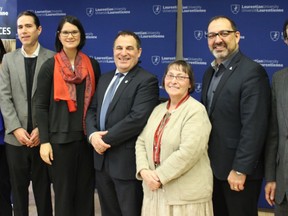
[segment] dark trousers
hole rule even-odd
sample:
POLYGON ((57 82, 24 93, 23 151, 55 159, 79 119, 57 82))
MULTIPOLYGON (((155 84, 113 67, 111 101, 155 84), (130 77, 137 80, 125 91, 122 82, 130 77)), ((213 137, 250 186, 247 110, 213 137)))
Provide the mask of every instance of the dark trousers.
POLYGON ((262 180, 250 180, 246 181, 244 186, 244 190, 239 192, 231 190, 228 181, 219 180, 214 177, 213 201, 214 216, 258 216, 258 200, 261 190, 262 180))
POLYGON ((61 144, 52 144, 54 159, 52 162, 51 170, 52 172, 53 186, 55 194, 55 216, 94 216, 94 205, 95 175, 93 165, 93 151, 91 146, 85 141, 78 141, 76 142, 61 144))
POLYGON ((52 216, 51 191, 50 181, 47 167, 40 157, 39 150, 39 146, 31 148, 24 146, 15 146, 8 144, 6 146, 6 151, 12 189, 13 204, 14 216, 29 216, 28 209, 29 201, 28 197, 29 195, 28 188, 31 180, 38 216, 52 216))
POLYGON ((0 145, 0 216, 12 216, 11 196, 11 186, 9 177, 9 173, 6 155, 5 145, 3 144, 4 145, 0 145))
MULTIPOLYGON (((142 185, 140 181, 136 180, 124 180, 118 179, 111 177, 108 173, 108 163, 109 162, 105 161, 105 167, 103 171, 96 170, 96 186, 98 193, 101 209, 101 216, 141 216, 141 209, 142 205, 143 195, 142 185)), ((126 168, 129 169, 129 167, 126 168)))

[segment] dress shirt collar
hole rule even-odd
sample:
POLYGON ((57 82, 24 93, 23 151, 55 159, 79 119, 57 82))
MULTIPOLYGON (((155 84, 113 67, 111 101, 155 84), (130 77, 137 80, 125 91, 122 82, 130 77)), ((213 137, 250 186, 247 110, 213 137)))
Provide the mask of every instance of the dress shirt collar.
MULTIPOLYGON (((118 69, 116 69, 115 74, 115 75, 119 73, 120 73, 118 69)), ((123 75, 124 78, 126 76, 128 72, 122 73, 123 75)))
POLYGON ((21 48, 21 52, 24 57, 29 58, 34 58, 38 56, 39 54, 40 48, 40 44, 39 41, 36 49, 32 54, 33 55, 28 55, 25 51, 23 45, 21 48))
MULTIPOLYGON (((232 53, 230 57, 222 62, 221 65, 222 63, 224 67, 227 68, 229 65, 231 61, 234 57, 239 51, 238 49, 233 53, 232 53)), ((216 62, 216 60, 215 60, 211 62, 211 65, 216 72, 219 66, 216 62)))

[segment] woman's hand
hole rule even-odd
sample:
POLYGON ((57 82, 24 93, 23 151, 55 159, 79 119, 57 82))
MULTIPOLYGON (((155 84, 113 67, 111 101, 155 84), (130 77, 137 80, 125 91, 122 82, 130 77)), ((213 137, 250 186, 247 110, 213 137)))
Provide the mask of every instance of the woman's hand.
POLYGON ((140 174, 143 179, 143 180, 148 187, 153 191, 154 191, 160 188, 162 184, 161 183, 159 177, 158 177, 156 172, 154 170, 150 170, 144 169, 140 171, 140 174))
POLYGON ((53 157, 53 152, 52 147, 50 143, 43 143, 42 145, 41 143, 40 150, 40 155, 43 161, 48 164, 51 165, 52 165, 53 157))

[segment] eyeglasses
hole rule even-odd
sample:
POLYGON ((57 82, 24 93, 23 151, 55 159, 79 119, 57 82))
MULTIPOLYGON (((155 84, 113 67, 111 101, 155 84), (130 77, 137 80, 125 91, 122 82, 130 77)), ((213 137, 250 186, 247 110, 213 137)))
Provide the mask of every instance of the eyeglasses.
POLYGON ((189 79, 189 77, 177 75, 176 76, 171 74, 166 74, 165 77, 167 80, 173 80, 174 78, 179 81, 184 81, 185 79, 189 79))
POLYGON ((216 38, 216 36, 219 36, 220 38, 224 38, 228 36, 232 33, 237 32, 233 30, 234 31, 230 30, 223 30, 221 31, 217 32, 219 33, 213 32, 209 32, 211 33, 206 34, 206 37, 210 40, 212 40, 216 38))
POLYGON ((78 36, 80 32, 76 30, 72 31, 61 31, 60 34, 64 37, 68 37, 70 33, 72 36, 73 37, 77 37, 78 36))

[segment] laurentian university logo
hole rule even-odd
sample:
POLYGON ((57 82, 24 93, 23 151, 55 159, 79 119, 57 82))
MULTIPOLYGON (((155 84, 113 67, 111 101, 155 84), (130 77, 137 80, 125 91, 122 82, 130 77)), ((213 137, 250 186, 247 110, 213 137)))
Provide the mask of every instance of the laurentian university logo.
POLYGON ((153 64, 154 65, 158 65, 160 62, 160 56, 153 56, 152 55, 151 60, 153 64))
POLYGON ((88 17, 89 17, 93 16, 94 12, 94 8, 86 8, 86 13, 88 17))
POLYGON ((202 90, 202 83, 195 83, 195 91, 196 93, 200 93, 202 90))
POLYGON ((156 15, 160 14, 161 10, 161 5, 153 5, 153 11, 155 15, 156 15))
POLYGON ((195 39, 200 40, 202 39, 203 35, 203 31, 199 30, 195 30, 194 33, 194 35, 195 39))
POLYGON ((279 40, 280 36, 280 32, 278 31, 270 31, 270 37, 273 42, 274 40, 274 42, 279 40))
POLYGON ((238 4, 234 4, 230 5, 231 12, 234 14, 238 14, 240 11, 240 5, 238 4))

